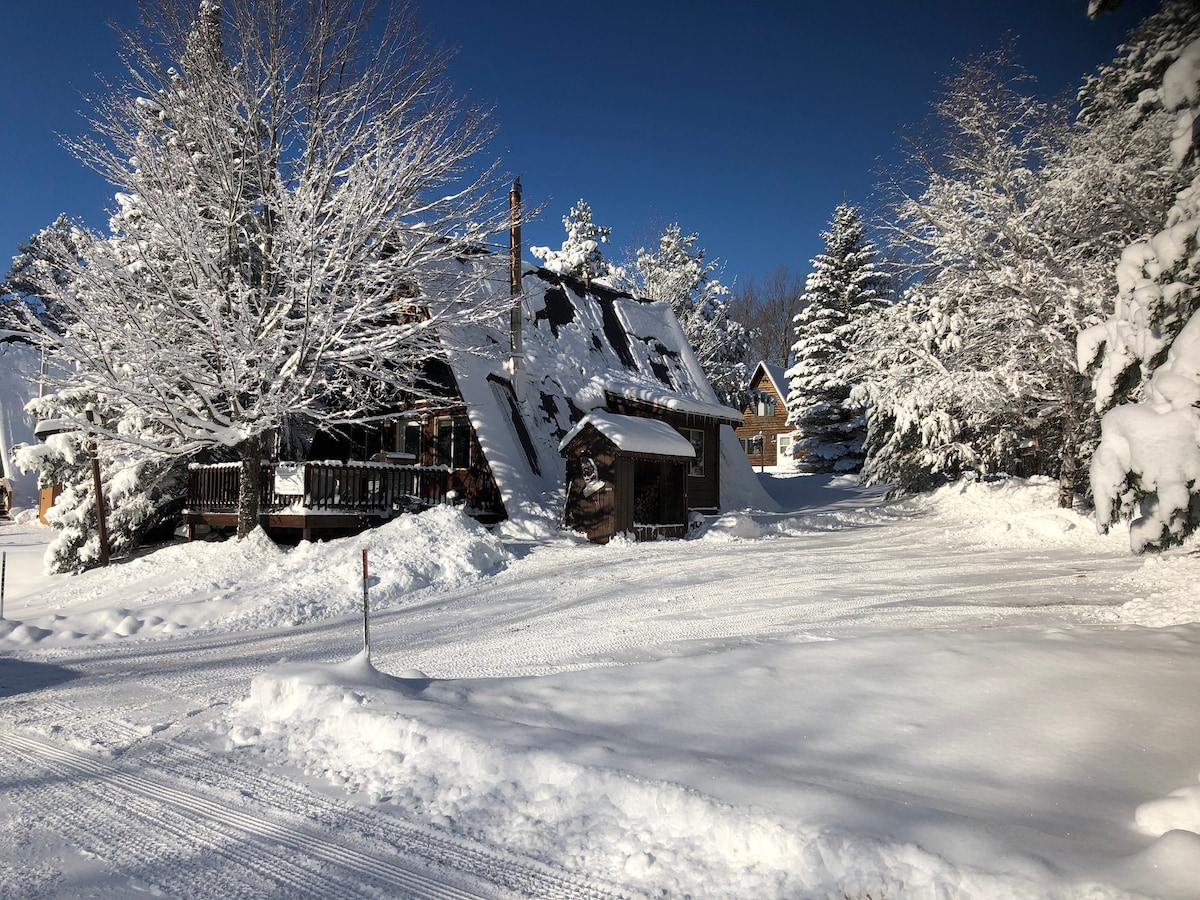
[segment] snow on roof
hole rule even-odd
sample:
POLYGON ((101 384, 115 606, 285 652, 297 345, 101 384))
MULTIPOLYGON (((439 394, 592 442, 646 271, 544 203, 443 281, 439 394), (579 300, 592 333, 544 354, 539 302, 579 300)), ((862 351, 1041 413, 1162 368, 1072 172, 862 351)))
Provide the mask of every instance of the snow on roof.
POLYGON ((694 446, 670 425, 658 420, 642 417, 635 417, 603 412, 593 412, 586 416, 562 438, 559 448, 561 452, 589 424, 622 451, 674 457, 695 458, 694 446))
POLYGON ((722 422, 741 424, 744 418, 741 413, 729 407, 716 403, 710 403, 638 385, 633 385, 617 381, 609 382, 601 378, 600 383, 604 385, 606 392, 634 401, 647 404, 668 410, 716 419, 722 422))
MULTIPOLYGON (((589 412, 606 412, 611 395, 675 411, 714 418, 726 422, 740 421, 740 412, 720 405, 669 304, 639 300, 602 284, 584 282, 540 268, 525 266, 521 299, 522 347, 516 376, 509 362, 509 289, 506 264, 484 275, 488 289, 497 299, 495 320, 447 342, 450 363, 473 426, 509 516, 557 514, 565 479, 564 462, 558 451, 562 440, 589 412), (467 351, 467 347, 492 349, 484 355, 467 351)), ((722 479, 743 485, 733 496, 747 500, 740 505, 769 509, 771 502, 759 489, 743 453, 722 467, 722 479), (739 479, 736 467, 746 468, 747 478, 739 479)), ((463 266, 485 266, 488 260, 473 260, 463 266)))
POLYGON ((761 361, 757 365, 755 373, 751 379, 752 382, 760 369, 771 382, 777 393, 782 399, 786 399, 788 394, 788 380, 785 374, 786 370, 785 367, 761 361))

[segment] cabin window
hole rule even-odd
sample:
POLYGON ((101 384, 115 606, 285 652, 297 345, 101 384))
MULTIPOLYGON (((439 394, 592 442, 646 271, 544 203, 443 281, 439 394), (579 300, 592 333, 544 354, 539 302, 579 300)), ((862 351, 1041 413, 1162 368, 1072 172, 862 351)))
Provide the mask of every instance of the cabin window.
POLYGON ((463 415, 436 419, 436 442, 437 452, 436 464, 448 466, 452 468, 468 468, 470 464, 470 440, 471 430, 468 418, 463 415))
POLYGON ((769 417, 775 415, 776 399, 773 395, 767 394, 760 394, 757 403, 757 415, 760 417, 769 417))
POLYGON ((744 452, 749 456, 762 454, 763 448, 763 434, 756 435, 758 436, 744 437, 740 437, 739 441, 744 452))
POLYGON ((684 428, 679 430, 691 443, 695 452, 695 458, 689 461, 688 475, 694 477, 703 477, 705 473, 704 468, 704 451, 705 443, 703 430, 699 429, 684 428))
POLYGON ((390 436, 384 449, 391 454, 410 458, 414 461, 419 459, 421 447, 421 437, 422 425, 419 420, 393 422, 389 429, 390 436))
POLYGON ((398 450, 419 460, 422 426, 421 421, 409 421, 403 423, 401 433, 397 436, 400 438, 398 450))

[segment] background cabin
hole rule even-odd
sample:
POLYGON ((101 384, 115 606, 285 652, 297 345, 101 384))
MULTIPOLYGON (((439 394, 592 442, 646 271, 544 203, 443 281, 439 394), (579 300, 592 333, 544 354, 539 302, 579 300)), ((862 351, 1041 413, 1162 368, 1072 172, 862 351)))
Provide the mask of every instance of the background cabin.
POLYGON ((749 462, 753 465, 770 466, 787 465, 793 462, 793 443, 800 435, 788 421, 788 411, 786 407, 787 385, 784 368, 760 361, 752 374, 749 386, 751 399, 742 410, 742 423, 735 428, 735 434, 749 462))

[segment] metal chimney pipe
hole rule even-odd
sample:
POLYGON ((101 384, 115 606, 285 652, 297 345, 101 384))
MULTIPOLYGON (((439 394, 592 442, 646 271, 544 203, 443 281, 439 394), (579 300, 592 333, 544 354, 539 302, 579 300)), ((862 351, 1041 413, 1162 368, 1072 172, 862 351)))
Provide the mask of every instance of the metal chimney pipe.
POLYGON ((510 347, 514 372, 519 366, 518 356, 522 351, 522 310, 520 300, 522 289, 522 241, 521 236, 522 194, 519 176, 513 183, 509 194, 510 217, 510 297, 512 301, 510 312, 510 347))
POLYGON ((513 182, 509 197, 510 211, 510 355, 508 367, 514 394, 518 401, 523 401, 525 396, 525 374, 522 367, 523 347, 523 308, 522 299, 523 285, 521 228, 522 210, 521 183, 519 177, 513 182))

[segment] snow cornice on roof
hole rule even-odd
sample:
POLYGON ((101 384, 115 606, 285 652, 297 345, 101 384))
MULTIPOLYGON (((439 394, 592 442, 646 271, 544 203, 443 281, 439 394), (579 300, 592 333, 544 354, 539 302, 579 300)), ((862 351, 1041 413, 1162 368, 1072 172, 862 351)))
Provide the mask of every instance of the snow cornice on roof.
POLYGON ((656 390, 640 385, 600 379, 607 395, 641 405, 653 411, 669 411, 714 421, 722 424, 739 425, 743 424, 743 417, 740 412, 724 405, 704 401, 674 393, 656 390))

